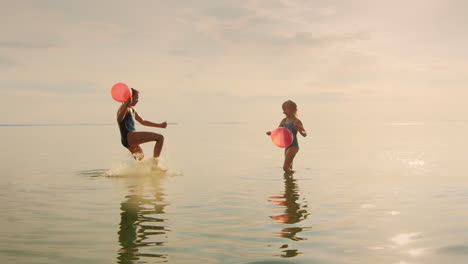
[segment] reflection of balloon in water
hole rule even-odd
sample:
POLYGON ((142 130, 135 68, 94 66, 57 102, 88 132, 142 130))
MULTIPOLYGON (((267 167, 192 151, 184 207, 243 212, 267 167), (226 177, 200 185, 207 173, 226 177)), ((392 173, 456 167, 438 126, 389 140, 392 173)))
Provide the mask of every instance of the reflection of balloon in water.
POLYGON ((119 102, 126 102, 132 95, 131 89, 125 84, 123 83, 118 83, 114 85, 113 85, 111 90, 111 94, 114 100, 115 100, 119 102))
POLYGON ((280 127, 272 131, 271 132, 271 137, 274 144, 279 147, 283 148, 287 147, 292 144, 293 140, 293 136, 292 132, 288 129, 283 127, 280 127))
POLYGON ((279 221, 283 223, 288 223, 290 219, 288 214, 282 214, 284 215, 272 216, 270 217, 273 219, 279 221))

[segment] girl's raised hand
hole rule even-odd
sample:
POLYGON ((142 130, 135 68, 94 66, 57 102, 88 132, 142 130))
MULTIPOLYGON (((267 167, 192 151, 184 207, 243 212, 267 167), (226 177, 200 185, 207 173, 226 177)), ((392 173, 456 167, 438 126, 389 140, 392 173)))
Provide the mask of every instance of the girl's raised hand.
POLYGON ((161 122, 161 128, 166 128, 167 126, 167 122, 163 122, 162 124, 161 122))
POLYGON ((271 135, 271 131, 266 132, 267 135, 270 136, 271 135))

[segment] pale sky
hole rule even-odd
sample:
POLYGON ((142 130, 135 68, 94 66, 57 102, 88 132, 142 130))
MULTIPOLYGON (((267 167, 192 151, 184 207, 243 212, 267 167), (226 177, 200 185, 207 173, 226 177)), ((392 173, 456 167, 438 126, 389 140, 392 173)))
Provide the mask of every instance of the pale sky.
POLYGON ((142 91, 137 109, 144 118, 154 121, 185 122, 190 120, 241 121, 281 118, 281 102, 290 99, 297 101, 301 112, 317 118, 330 118, 334 116, 366 118, 370 115, 391 121, 420 121, 428 118, 464 120, 468 114, 468 57, 467 2, 462 0, 377 1, 373 0, 334 1, 326 0, 229 0, 139 1, 106 0, 98 1, 38 0, 0 1, 0 86, 5 112, 0 117, 0 123, 113 123, 118 105, 110 96, 110 88, 114 83, 123 82, 142 91))

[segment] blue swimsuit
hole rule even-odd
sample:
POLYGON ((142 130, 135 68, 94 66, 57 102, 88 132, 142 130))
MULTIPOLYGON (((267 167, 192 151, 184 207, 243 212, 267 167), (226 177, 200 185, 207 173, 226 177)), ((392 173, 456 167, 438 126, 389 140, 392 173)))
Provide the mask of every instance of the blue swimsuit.
POLYGON ((127 114, 121 122, 119 122, 119 126, 121 137, 121 139, 122 145, 128 148, 130 148, 131 147, 128 142, 127 135, 129 132, 134 132, 135 130, 134 119, 133 114, 134 116, 134 111, 135 110, 131 109, 129 114, 128 112, 127 114))
POLYGON ((282 127, 284 127, 288 129, 292 132, 293 136, 293 140, 292 144, 287 147, 286 150, 291 147, 295 146, 299 148, 298 143, 297 135, 297 131, 294 125, 294 123, 297 119, 296 117, 292 122, 283 124, 282 127))

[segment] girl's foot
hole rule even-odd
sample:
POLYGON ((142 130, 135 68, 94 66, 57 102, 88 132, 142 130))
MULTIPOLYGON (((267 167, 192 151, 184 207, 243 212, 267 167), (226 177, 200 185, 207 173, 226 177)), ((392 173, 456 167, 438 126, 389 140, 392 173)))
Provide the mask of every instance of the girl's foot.
POLYGON ((160 173, 164 173, 167 172, 167 169, 162 168, 158 167, 153 167, 152 170, 154 172, 160 173))
POLYGON ((151 167, 151 170, 155 172, 161 172, 163 173, 167 171, 167 169, 162 168, 158 166, 159 164, 159 160, 156 158, 155 158, 151 167))

